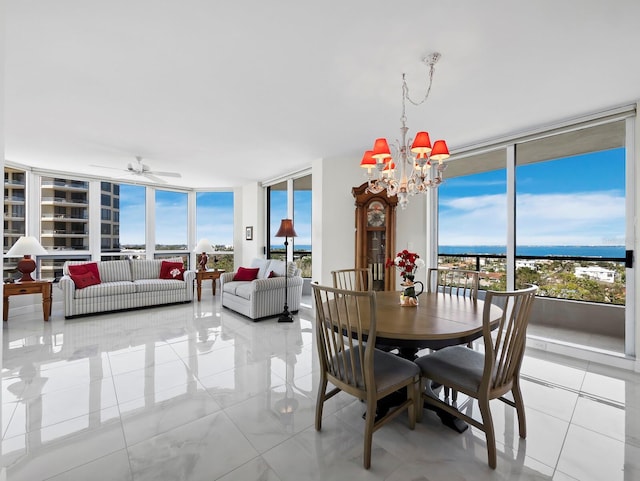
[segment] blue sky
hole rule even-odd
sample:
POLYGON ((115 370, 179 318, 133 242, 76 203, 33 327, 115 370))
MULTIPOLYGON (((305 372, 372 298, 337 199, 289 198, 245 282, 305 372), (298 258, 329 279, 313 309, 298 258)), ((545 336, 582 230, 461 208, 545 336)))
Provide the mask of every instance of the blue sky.
MULTIPOLYGON (((196 239, 207 238, 212 244, 233 245, 233 192, 198 192, 196 196, 196 239)), ((156 190, 156 243, 161 244, 187 244, 187 193, 156 190)), ((145 187, 121 183, 120 192, 120 238, 122 244, 145 244, 145 187)), ((294 197, 295 230, 298 235, 294 240, 297 245, 311 244, 311 191, 296 191, 294 197)), ((276 233, 282 218, 286 218, 286 191, 273 191, 272 199, 272 234, 276 233)), ((284 239, 274 239, 273 245, 283 244, 284 239)))
MULTIPOLYGON (((624 149, 620 148, 550 161, 518 166, 516 170, 516 243, 521 245, 624 245, 625 225, 625 174, 624 149)), ((440 204, 439 217, 439 244, 444 245, 506 245, 506 169, 495 171, 460 178, 446 179, 439 191, 440 204)))

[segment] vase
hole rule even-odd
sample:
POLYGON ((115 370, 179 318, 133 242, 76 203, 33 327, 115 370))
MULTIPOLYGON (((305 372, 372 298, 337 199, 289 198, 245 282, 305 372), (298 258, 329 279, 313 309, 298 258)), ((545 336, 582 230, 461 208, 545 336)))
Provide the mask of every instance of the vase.
POLYGON ((404 282, 400 284, 404 288, 402 293, 400 296, 400 306, 415 307, 419 305, 418 297, 423 291, 423 283, 420 281, 414 281, 414 275, 404 275, 404 282), (419 284, 420 286, 419 292, 416 292, 416 285, 419 284))

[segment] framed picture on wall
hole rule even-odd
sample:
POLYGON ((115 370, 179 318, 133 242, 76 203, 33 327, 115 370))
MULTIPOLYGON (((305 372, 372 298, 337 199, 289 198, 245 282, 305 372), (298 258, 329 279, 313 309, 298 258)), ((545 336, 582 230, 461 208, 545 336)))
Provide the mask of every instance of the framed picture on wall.
POLYGON ((246 240, 253 240, 253 227, 251 226, 247 226, 245 232, 245 236, 246 240))

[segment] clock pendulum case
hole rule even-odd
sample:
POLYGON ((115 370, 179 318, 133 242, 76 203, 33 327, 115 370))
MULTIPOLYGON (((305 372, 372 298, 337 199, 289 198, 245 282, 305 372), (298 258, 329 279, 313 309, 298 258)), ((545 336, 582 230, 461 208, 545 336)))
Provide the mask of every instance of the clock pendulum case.
POLYGON ((365 183, 352 189, 352 193, 355 199, 355 242, 356 268, 370 268, 373 276, 373 290, 395 290, 395 269, 385 269, 386 259, 393 259, 396 253, 395 248, 395 237, 397 196, 387 197, 386 192, 374 194, 364 192, 369 184, 365 183))

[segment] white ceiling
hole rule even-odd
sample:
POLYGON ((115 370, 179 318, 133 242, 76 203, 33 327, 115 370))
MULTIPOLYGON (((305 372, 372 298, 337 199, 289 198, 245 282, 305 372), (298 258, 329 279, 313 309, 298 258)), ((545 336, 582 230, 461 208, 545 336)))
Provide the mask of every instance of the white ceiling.
POLYGON ((347 155, 357 162, 376 137, 399 138, 402 75, 405 71, 411 93, 418 98, 425 92, 426 68, 420 61, 429 52, 441 52, 430 99, 420 107, 407 106, 409 133, 427 129, 433 138, 446 138, 451 150, 476 142, 640 100, 640 2, 636 0, 440 1, 428 0, 271 0, 29 0, 6 0, 5 138, 6 160, 41 168, 108 176, 121 175, 117 170, 92 168, 92 164, 123 168, 139 154, 153 170, 182 172, 182 180, 168 179, 171 185, 201 188, 229 187, 267 179, 310 166, 313 159, 347 155))

